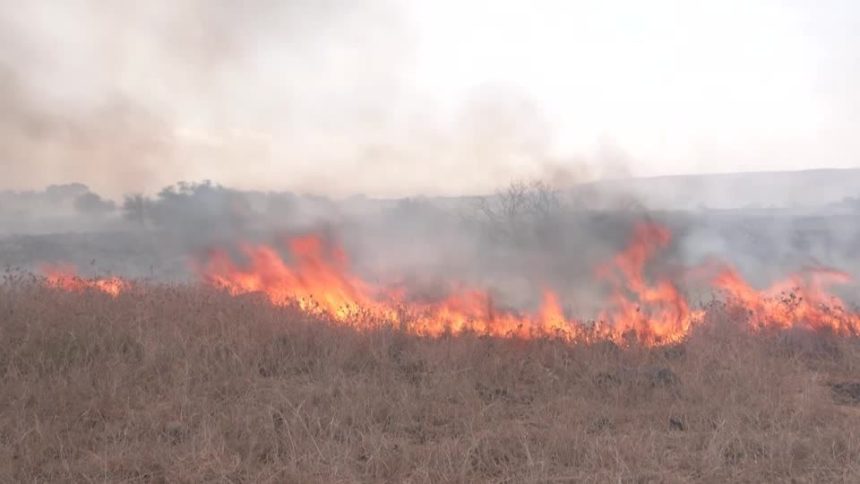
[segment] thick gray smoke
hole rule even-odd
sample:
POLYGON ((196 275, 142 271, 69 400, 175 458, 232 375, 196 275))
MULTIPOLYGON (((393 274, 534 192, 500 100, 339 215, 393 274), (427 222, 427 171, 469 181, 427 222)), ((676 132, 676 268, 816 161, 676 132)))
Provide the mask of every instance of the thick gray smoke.
MULTIPOLYGON (((0 238, 0 259, 5 267, 37 269, 40 263, 73 263, 85 274, 116 274, 165 280, 194 280, 193 263, 203 261, 211 248, 226 248, 243 260, 237 248, 242 243, 264 243, 284 250, 286 237, 315 232, 344 247, 357 274, 381 284, 407 286, 416 294, 440 295, 454 282, 489 290, 501 304, 517 307, 534 306, 543 289, 552 289, 561 294, 570 311, 588 313, 602 300, 595 269, 627 245, 635 223, 649 220, 669 227, 674 241, 651 262, 648 273, 683 281, 686 269, 717 259, 734 265, 755 285, 764 286, 804 268, 830 266, 860 275, 857 250, 860 234, 856 222, 857 200, 800 207, 696 209, 647 205, 665 197, 666 180, 640 181, 636 197, 618 191, 614 184, 583 184, 562 190, 546 182, 514 183, 492 195, 477 197, 378 199, 355 197, 340 200, 283 192, 255 192, 235 190, 207 182, 168 186, 155 195, 128 195, 118 202, 102 197, 80 184, 53 186, 39 192, 0 193, 4 237, 0 238)), ((736 202, 741 203, 744 195, 738 191, 736 202)), ((849 173, 832 173, 843 178, 849 173)))

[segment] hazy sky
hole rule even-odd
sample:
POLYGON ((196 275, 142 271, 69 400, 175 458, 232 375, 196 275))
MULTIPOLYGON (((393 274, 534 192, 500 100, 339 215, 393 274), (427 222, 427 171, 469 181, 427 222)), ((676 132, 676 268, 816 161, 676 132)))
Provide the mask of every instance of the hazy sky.
POLYGON ((174 181, 207 179, 244 188, 287 189, 340 196, 358 193, 379 196, 484 192, 517 178, 543 177, 558 181, 614 176, 858 166, 860 159, 860 5, 857 1, 653 0, 552 1, 208 0, 131 2, 84 0, 0 2, 0 188, 24 189, 78 180, 107 195, 154 190, 174 181))

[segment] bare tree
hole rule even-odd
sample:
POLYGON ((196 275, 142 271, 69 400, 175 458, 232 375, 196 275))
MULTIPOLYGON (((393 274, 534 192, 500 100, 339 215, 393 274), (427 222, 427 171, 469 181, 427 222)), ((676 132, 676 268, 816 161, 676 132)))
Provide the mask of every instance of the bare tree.
POLYGON ((556 218, 562 209, 562 205, 557 191, 548 184, 541 181, 526 182, 518 181, 512 183, 507 187, 491 196, 480 198, 477 203, 477 210, 481 220, 493 235, 518 243, 523 242, 537 235, 544 235, 548 227, 556 222, 556 218))

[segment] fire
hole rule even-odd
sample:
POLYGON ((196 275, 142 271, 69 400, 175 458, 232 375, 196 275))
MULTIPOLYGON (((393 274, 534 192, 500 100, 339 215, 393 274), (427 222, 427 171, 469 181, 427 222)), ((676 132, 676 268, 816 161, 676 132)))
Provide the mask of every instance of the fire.
POLYGON ((362 310, 371 310, 377 315, 390 318, 395 314, 376 301, 373 295, 375 290, 367 283, 349 273, 346 257, 338 248, 324 246, 321 238, 312 235, 290 239, 286 242, 295 261, 294 267, 288 265, 274 248, 264 245, 243 244, 239 249, 248 260, 247 268, 238 267, 225 251, 214 251, 203 272, 204 279, 208 282, 226 289, 234 295, 252 292, 264 293, 273 304, 283 304, 296 303, 302 310, 324 314, 342 322, 348 322, 362 310))
POLYGON ((588 324, 565 316, 557 294, 549 289, 544 290, 542 304, 534 314, 505 310, 496 306, 488 292, 472 288, 456 288, 440 301, 425 301, 409 296, 408 292, 388 290, 373 285, 350 273, 346 256, 340 249, 328 247, 315 235, 290 239, 287 244, 295 262, 289 266, 272 247, 261 245, 245 245, 239 248, 248 262, 241 268, 223 251, 214 252, 201 272, 206 280, 235 294, 258 292, 264 294, 273 304, 296 304, 303 310, 321 314, 339 322, 360 326, 382 323, 403 326, 418 334, 432 336, 470 332, 495 336, 554 336, 569 340, 608 339, 620 341, 631 334, 650 345, 681 340, 700 317, 701 311, 691 311, 679 290, 667 279, 650 284, 642 273, 646 264, 656 251, 669 243, 669 231, 656 225, 642 224, 636 228, 632 244, 598 272, 598 276, 609 281, 615 287, 609 308, 600 314, 599 319, 588 324))
MULTIPOLYGON (((384 325, 399 327, 418 335, 431 336, 470 333, 501 337, 556 337, 573 342, 604 340, 627 344, 631 339, 647 345, 668 344, 684 340, 690 331, 705 320, 705 310, 693 308, 674 277, 648 277, 649 263, 671 243, 671 232, 665 227, 651 223, 640 223, 634 227, 628 246, 595 270, 595 281, 610 290, 604 306, 595 319, 576 319, 568 316, 558 294, 550 289, 544 289, 541 303, 535 312, 514 311, 497 305, 490 292, 472 287, 451 286, 445 298, 429 300, 410 293, 409 289, 387 287, 364 280, 351 271, 348 258, 343 250, 314 234, 286 239, 283 247, 291 256, 286 260, 275 246, 245 243, 238 247, 242 263, 225 250, 214 250, 197 268, 203 282, 223 289, 233 295, 255 293, 263 295, 274 305, 291 305, 308 314, 323 317, 337 323, 363 329, 384 325)), ((741 310, 751 330, 801 328, 818 331, 825 330, 842 335, 860 335, 860 315, 848 308, 845 303, 828 292, 829 286, 851 282, 851 278, 843 272, 820 268, 792 276, 763 290, 754 289, 730 266, 722 265, 706 279, 711 288, 723 294, 730 306, 741 310)), ((116 277, 87 279, 78 277, 72 266, 49 266, 44 269, 49 286, 72 291, 94 289, 115 296, 129 287, 129 282, 116 277)), ((685 277, 703 272, 700 267, 695 270, 680 268, 676 272, 685 277)))
MULTIPOLYGON (((295 261, 289 265, 274 248, 264 245, 243 245, 240 250, 249 262, 241 267, 224 251, 216 251, 201 270, 206 281, 225 288, 232 294, 260 292, 275 304, 296 304, 303 310, 328 317, 335 321, 359 327, 382 324, 402 326, 417 334, 431 336, 469 332, 495 336, 518 337, 553 336, 572 341, 610 340, 623 343, 631 337, 649 346, 682 341, 695 326, 704 320, 704 310, 692 308, 686 297, 673 280, 665 277, 651 280, 646 276, 648 263, 671 242, 671 232, 665 227, 650 222, 635 225, 629 245, 595 271, 596 279, 612 289, 606 305, 595 320, 586 322, 565 316, 558 295, 551 290, 544 290, 542 303, 535 313, 524 313, 498 308, 487 291, 471 288, 456 288, 440 301, 426 301, 410 296, 407 290, 393 290, 373 285, 350 272, 347 258, 341 249, 328 246, 318 237, 313 235, 287 240, 287 246, 295 261)), ((715 289, 723 291, 731 304, 746 311, 751 329, 801 327, 818 330, 827 328, 840 334, 860 334, 860 316, 848 310, 843 302, 826 292, 828 285, 850 281, 846 273, 824 270, 814 271, 805 277, 795 275, 763 291, 754 290, 731 268, 725 267, 710 281, 715 289)))
POLYGON ((578 326, 565 319, 556 294, 548 290, 544 291, 543 302, 536 314, 521 314, 495 307, 491 298, 487 292, 474 289, 469 289, 454 292, 442 301, 427 303, 414 303, 412 310, 407 312, 411 316, 410 327, 419 334, 435 336, 448 332, 455 334, 468 331, 486 335, 527 337, 540 336, 558 336, 567 339, 575 339, 578 326))
POLYGON ((96 278, 83 278, 78 275, 75 267, 68 264, 60 264, 58 265, 43 265, 41 271, 45 276, 47 285, 51 287, 68 291, 82 291, 90 289, 100 291, 115 297, 119 295, 122 291, 128 288, 128 282, 118 277, 96 278))
POLYGON ((428 302, 410 300, 404 292, 375 286, 350 273, 346 256, 339 248, 328 246, 318 236, 310 235, 287 240, 287 246, 295 261, 289 266, 274 248, 264 245, 244 244, 239 249, 248 262, 244 267, 238 266, 225 251, 215 251, 202 269, 203 278, 208 282, 224 288, 233 295, 256 292, 262 293, 275 305, 295 304, 304 311, 325 316, 341 323, 359 326, 368 326, 382 324, 405 325, 418 334, 436 336, 447 332, 458 333, 469 331, 498 336, 545 334, 573 330, 560 323, 563 319, 554 294, 548 292, 545 298, 548 305, 536 316, 530 317, 496 309, 486 291, 464 289, 453 292, 442 301, 428 302))
POLYGON ((633 334, 647 343, 666 343, 679 341, 687 335, 692 325, 701 320, 704 314, 700 310, 692 311, 686 299, 670 279, 660 279, 650 284, 644 275, 647 262, 661 249, 665 248, 672 238, 668 229, 657 224, 641 223, 635 226, 632 239, 628 247, 613 258, 610 263, 598 267, 597 278, 609 281, 614 286, 608 309, 601 312, 599 320, 609 323, 611 334, 633 334))
POLYGON ((724 266, 713 280, 714 286, 724 291, 728 296, 730 302, 745 310, 750 324, 758 328, 786 329, 796 327, 819 331, 828 330, 841 335, 860 335, 860 315, 850 311, 840 299, 826 292, 828 286, 851 283, 851 277, 846 273, 830 269, 815 268, 803 274, 796 274, 763 290, 755 290, 732 268, 724 266))

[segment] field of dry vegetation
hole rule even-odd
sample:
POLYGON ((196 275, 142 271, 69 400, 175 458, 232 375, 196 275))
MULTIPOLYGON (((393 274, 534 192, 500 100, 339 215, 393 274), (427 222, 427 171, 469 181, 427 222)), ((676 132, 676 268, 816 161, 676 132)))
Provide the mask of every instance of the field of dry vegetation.
POLYGON ((567 482, 860 482, 860 344, 853 339, 795 333, 751 334, 743 329, 742 318, 715 303, 706 322, 681 345, 652 348, 607 344, 573 345, 551 340, 509 340, 466 335, 427 339, 390 328, 358 332, 267 304, 257 297, 231 297, 204 287, 137 286, 115 298, 99 292, 60 292, 25 277, 10 274, 0 288, 0 482, 567 482))

